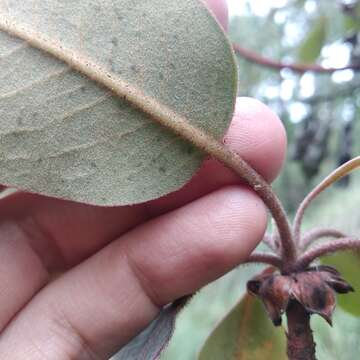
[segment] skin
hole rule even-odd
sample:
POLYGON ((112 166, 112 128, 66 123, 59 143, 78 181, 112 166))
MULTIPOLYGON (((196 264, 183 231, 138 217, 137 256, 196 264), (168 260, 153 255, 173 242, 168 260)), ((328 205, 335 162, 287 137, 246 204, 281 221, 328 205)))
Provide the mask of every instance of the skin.
MULTIPOLYGON (((101 208, 19 192, 0 201, 0 359, 24 359, 107 359, 153 320, 163 305, 192 292, 221 276, 244 261, 262 238, 266 227, 267 217, 265 206, 254 193, 238 181, 232 173, 214 160, 207 160, 196 176, 182 189, 161 199, 130 207, 101 208)), ((223 141, 242 156, 270 182, 279 172, 285 156, 286 136, 281 122, 269 108, 254 99, 239 98, 233 120, 223 141)), ((227 26, 227 10, 225 0, 209 0, 208 4, 223 25, 227 26)))

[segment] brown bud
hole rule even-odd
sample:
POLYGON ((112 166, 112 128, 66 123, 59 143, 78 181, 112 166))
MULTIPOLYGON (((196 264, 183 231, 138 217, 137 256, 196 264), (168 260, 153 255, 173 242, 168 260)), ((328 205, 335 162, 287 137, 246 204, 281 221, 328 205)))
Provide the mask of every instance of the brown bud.
POLYGON ((316 313, 323 317, 331 326, 332 323, 331 318, 336 305, 336 301, 335 294, 332 288, 329 287, 323 277, 321 272, 310 271, 312 272, 305 272, 294 275, 294 284, 292 290, 292 295, 298 302, 302 304, 309 313, 316 313))
POLYGON ((332 320, 331 320, 336 304, 336 297, 335 292, 342 293, 346 293, 354 289, 345 281, 337 270, 329 266, 309 267, 306 271, 289 275, 273 274, 262 274, 249 281, 247 286, 249 292, 259 297, 263 302, 270 318, 276 326, 281 325, 281 316, 286 310, 291 300, 295 300, 302 304, 309 314, 315 313, 321 315, 331 326, 332 320))
POLYGON ((265 306, 267 312, 270 318, 273 322, 275 326, 281 325, 281 316, 285 311, 288 305, 291 287, 292 279, 288 277, 279 274, 270 275, 260 276, 248 282, 248 288, 249 292, 254 294, 261 298, 265 306))

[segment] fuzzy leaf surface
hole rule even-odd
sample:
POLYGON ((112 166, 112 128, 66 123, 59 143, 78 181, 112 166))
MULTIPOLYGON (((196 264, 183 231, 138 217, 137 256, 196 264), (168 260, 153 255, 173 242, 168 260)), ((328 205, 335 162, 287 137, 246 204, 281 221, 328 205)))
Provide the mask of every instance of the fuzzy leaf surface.
POLYGON ((138 203, 159 197, 179 188, 189 180, 201 163, 202 156, 198 150, 152 121, 145 113, 129 105, 126 99, 115 97, 111 91, 70 68, 67 64, 9 34, 6 23, 7 19, 15 26, 31 29, 31 33, 42 34, 52 42, 94 62, 114 76, 125 81, 178 114, 187 118, 191 123, 220 139, 231 119, 236 95, 236 68, 231 48, 218 24, 199 0, 150 0, 144 1, 122 0, 69 0, 65 2, 56 0, 14 0, 0 3, 0 183, 32 192, 92 204, 108 206, 138 203))

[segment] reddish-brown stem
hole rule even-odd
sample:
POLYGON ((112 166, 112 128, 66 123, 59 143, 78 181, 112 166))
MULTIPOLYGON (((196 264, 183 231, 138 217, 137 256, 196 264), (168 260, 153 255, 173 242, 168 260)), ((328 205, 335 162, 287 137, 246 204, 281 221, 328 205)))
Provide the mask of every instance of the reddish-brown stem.
POLYGON ((315 228, 305 233, 301 239, 299 249, 304 250, 310 245, 314 242, 322 238, 330 237, 331 238, 343 238, 347 236, 347 235, 340 231, 336 229, 328 228, 315 228))
POLYGON ((286 311, 288 327, 287 338, 287 353, 289 360, 316 360, 315 351, 315 344, 310 324, 310 315, 300 303, 294 300, 291 300, 286 311))
POLYGON ((318 194, 313 191, 312 192, 308 194, 306 198, 303 200, 298 209, 296 213, 293 226, 294 228, 293 232, 294 240, 296 244, 300 244, 301 234, 301 226, 303 217, 306 209, 310 204, 311 202, 317 195, 318 194))
POLYGON ((272 254, 262 253, 253 253, 253 254, 249 256, 247 260, 243 263, 258 263, 267 264, 277 268, 280 269, 282 268, 282 262, 281 258, 277 256, 272 254))
POLYGON ((284 69, 289 69, 293 71, 301 74, 307 72, 313 72, 326 74, 327 73, 332 73, 338 71, 350 69, 356 71, 360 71, 360 65, 354 64, 349 65, 342 67, 324 67, 320 65, 316 64, 295 64, 285 63, 267 58, 261 55, 256 52, 242 47, 237 44, 233 44, 233 48, 237 54, 248 61, 259 65, 265 67, 278 71, 284 69))
POLYGON ((295 264, 294 271, 300 271, 305 269, 316 259, 322 256, 340 251, 353 250, 360 250, 360 240, 353 238, 349 237, 347 238, 343 238, 337 239, 333 241, 322 244, 310 249, 301 256, 295 264))

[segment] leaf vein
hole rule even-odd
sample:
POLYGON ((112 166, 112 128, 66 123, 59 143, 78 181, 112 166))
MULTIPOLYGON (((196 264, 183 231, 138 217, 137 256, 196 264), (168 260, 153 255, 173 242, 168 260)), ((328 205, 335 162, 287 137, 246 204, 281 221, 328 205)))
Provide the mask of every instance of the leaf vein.
POLYGON ((13 97, 20 94, 25 91, 32 89, 33 87, 37 85, 42 85, 40 84, 45 83, 50 80, 55 79, 59 76, 64 75, 70 71, 70 67, 66 67, 66 68, 59 71, 48 74, 47 76, 31 83, 23 87, 7 93, 3 94, 0 95, 0 99, 4 99, 13 97))

